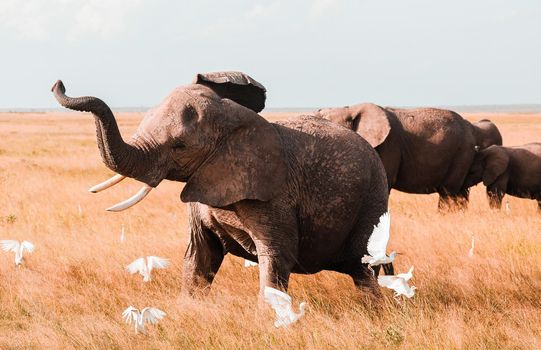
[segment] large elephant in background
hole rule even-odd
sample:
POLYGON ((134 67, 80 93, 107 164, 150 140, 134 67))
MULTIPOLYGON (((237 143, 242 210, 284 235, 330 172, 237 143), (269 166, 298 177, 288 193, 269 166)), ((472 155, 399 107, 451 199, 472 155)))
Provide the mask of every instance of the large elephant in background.
POLYGON ((367 241, 382 214, 387 211, 388 193, 384 168, 377 154, 369 144, 353 132, 328 121, 310 116, 301 116, 286 122, 270 123, 258 114, 265 102, 265 89, 248 76, 237 71, 198 75, 192 84, 177 88, 158 106, 148 111, 131 140, 126 142, 122 139, 112 112, 104 102, 94 97, 67 97, 61 80, 51 89, 62 106, 75 110, 93 112, 96 123, 98 145, 105 165, 121 175, 94 187, 92 191, 100 191, 129 176, 146 184, 139 194, 110 210, 122 210, 134 204, 165 179, 186 183, 180 196, 181 200, 189 203, 190 241, 185 255, 184 274, 185 287, 190 293, 210 287, 226 253, 259 262, 261 292, 265 286, 287 290, 290 273, 313 273, 323 270, 332 270, 351 275, 356 286, 370 286, 375 292, 374 278, 361 259, 367 252, 367 241))
POLYGON ((496 126, 489 121, 483 121, 478 124, 472 124, 453 111, 431 108, 406 109, 386 108, 370 103, 364 103, 348 107, 320 109, 315 114, 357 132, 374 147, 382 159, 387 175, 389 189, 394 188, 400 191, 411 193, 440 193, 439 208, 443 209, 455 204, 466 205, 469 191, 464 181, 474 157, 476 150, 494 142, 501 142, 501 134, 499 141, 492 140, 496 126))
POLYGON ((494 209, 500 209, 504 195, 508 194, 515 197, 533 199, 537 201, 539 210, 541 210, 541 143, 531 143, 522 146, 504 147, 494 145, 478 152, 470 169, 467 179, 468 184, 472 186, 482 181, 485 185, 490 207, 494 209))

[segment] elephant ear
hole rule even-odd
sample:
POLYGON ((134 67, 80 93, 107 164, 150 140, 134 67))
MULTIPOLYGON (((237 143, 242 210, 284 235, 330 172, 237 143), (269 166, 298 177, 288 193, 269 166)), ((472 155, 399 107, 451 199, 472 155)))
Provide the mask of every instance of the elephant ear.
POLYGON ((369 142, 372 147, 376 147, 383 143, 389 134, 391 129, 391 125, 387 111, 381 107, 370 103, 350 107, 351 112, 351 116, 353 119, 353 129, 367 141, 369 142))
POLYGON ((496 181, 496 179, 506 171, 509 163, 509 156, 505 150, 500 147, 496 146, 492 146, 480 152, 484 152, 484 159, 483 184, 486 186, 488 186, 496 181))
POLYGON ((261 84, 249 76, 241 72, 230 71, 232 72, 214 72, 197 74, 193 81, 194 84, 199 84, 204 85, 210 88, 222 98, 230 99, 241 105, 250 109, 256 112, 262 111, 265 107, 266 95, 266 88, 261 84))
POLYGON ((279 193, 287 178, 286 156, 281 139, 274 125, 270 123, 256 113, 225 98, 221 103, 225 115, 219 118, 227 118, 227 123, 232 123, 232 131, 227 135, 211 157, 190 177, 181 194, 181 201, 186 202, 198 202, 215 207, 222 207, 246 199, 253 199, 263 201, 268 201, 279 193))

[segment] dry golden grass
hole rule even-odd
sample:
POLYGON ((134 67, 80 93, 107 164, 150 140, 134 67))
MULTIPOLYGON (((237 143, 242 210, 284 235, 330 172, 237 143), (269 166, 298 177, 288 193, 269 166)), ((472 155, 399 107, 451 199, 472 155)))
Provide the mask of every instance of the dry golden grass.
MULTIPOLYGON (((202 300, 191 300, 181 294, 181 265, 187 239, 186 209, 179 199, 181 183, 164 182, 139 205, 123 213, 107 213, 104 208, 134 193, 140 185, 129 180, 104 193, 89 195, 86 188, 112 175, 101 162, 96 145, 92 117, 79 114, 6 114, 0 114, 0 238, 27 239, 35 243, 37 248, 21 269, 14 268, 12 254, 0 254, 0 348, 148 349, 233 348, 237 349, 292 348, 322 349, 453 348, 514 348, 541 349, 541 217, 534 202, 508 197, 512 214, 490 211, 481 187, 474 188, 468 212, 439 215, 436 209, 437 196, 410 195, 393 191, 390 204, 393 220, 390 248, 402 253, 396 263, 397 271, 404 271, 412 264, 416 267, 413 282, 419 290, 412 300, 399 304, 394 301, 390 290, 384 290, 385 299, 380 307, 370 307, 346 276, 328 272, 308 276, 292 275, 290 292, 296 300, 306 300, 309 304, 307 316, 287 330, 274 330, 270 310, 256 311, 258 287, 257 269, 244 269, 240 258, 227 256, 208 297, 202 300), (166 318, 146 336, 137 335, 121 320, 121 311, 129 305, 160 307, 168 313, 166 318), (138 256, 153 254, 171 258, 173 266, 157 273, 152 283, 144 284, 139 276, 127 275, 122 268, 138 256), (470 259, 467 255, 472 234, 476 236, 475 256, 470 259), (122 246, 118 240, 122 223, 126 228, 126 241, 122 246)), ((502 129, 505 144, 518 144, 540 140, 541 115, 489 115, 502 129)), ((120 114, 120 124, 124 135, 132 134, 141 114, 120 114)), ((486 116, 468 115, 472 121, 486 116)), ((273 120, 285 115, 266 116, 273 120)))

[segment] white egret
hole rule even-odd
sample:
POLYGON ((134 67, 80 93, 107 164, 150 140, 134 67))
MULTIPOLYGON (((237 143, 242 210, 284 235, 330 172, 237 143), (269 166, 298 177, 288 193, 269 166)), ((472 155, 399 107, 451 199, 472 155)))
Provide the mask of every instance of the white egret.
POLYGON ((403 295, 409 298, 413 297, 415 292, 416 286, 409 287, 408 282, 412 277, 413 269, 413 265, 407 273, 399 274, 395 276, 378 276, 378 284, 383 287, 391 289, 395 292, 395 297, 403 295))
POLYGON ((258 263, 250 261, 250 260, 245 259, 244 262, 244 267, 251 267, 258 266, 258 263))
POLYGON ((121 227, 120 242, 121 243, 123 243, 125 240, 125 229, 123 224, 121 227))
POLYGON ((289 326, 294 323, 300 318, 304 315, 305 311, 306 303, 302 301, 299 305, 300 313, 295 313, 292 308, 292 301, 291 297, 287 294, 283 292, 273 288, 266 286, 264 289, 264 296, 265 300, 274 310, 276 314, 276 319, 274 325, 276 328, 289 326))
POLYGON ((139 332, 145 333, 145 323, 155 324, 165 316, 166 316, 166 313, 159 309, 151 307, 144 308, 140 313, 136 307, 130 306, 122 312, 122 316, 126 323, 129 324, 133 323, 134 325, 136 335, 139 332))
POLYGON ((473 257, 474 251, 475 241, 474 236, 472 236, 471 247, 468 253, 468 255, 470 258, 473 257))
POLYGON ((390 213, 386 212, 381 216, 377 225, 375 225, 372 233, 368 241, 367 247, 368 255, 364 255, 361 260, 362 263, 367 263, 370 267, 385 264, 392 263, 396 256, 396 252, 393 251, 389 256, 386 255, 387 245, 390 234, 390 213))
POLYGON ((16 266, 21 265, 23 259, 23 255, 26 250, 29 254, 33 252, 35 248, 33 244, 27 241, 20 242, 17 240, 2 240, 0 243, 1 246, 4 251, 8 252, 10 251, 15 253, 15 262, 16 266))
POLYGON ((509 215, 511 214, 511 210, 509 202, 510 201, 506 201, 505 206, 506 214, 509 215))
POLYGON ((154 256, 146 256, 146 263, 144 258, 139 258, 134 261, 126 267, 127 271, 132 274, 139 273, 143 276, 143 281, 147 282, 151 280, 151 271, 156 268, 165 269, 169 264, 169 260, 167 259, 154 256))

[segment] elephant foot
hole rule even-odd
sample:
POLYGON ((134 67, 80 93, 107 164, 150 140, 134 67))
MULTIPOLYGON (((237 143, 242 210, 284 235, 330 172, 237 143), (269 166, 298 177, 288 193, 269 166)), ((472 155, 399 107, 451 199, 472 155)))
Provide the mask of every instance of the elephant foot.
POLYGON ((468 198, 458 195, 441 195, 440 193, 440 197, 438 203, 438 209, 440 213, 458 212, 467 210, 468 204, 469 203, 468 198))
POLYGON ((206 278, 198 276, 193 276, 189 279, 185 278, 182 290, 183 292, 191 297, 199 299, 204 297, 208 295, 210 291, 211 283, 206 278))
POLYGON ((381 292, 379 287, 377 283, 377 277, 379 273, 381 266, 374 266, 372 270, 369 266, 362 264, 358 264, 361 265, 349 272, 349 274, 353 280, 355 287, 362 292, 363 295, 369 295, 370 297, 381 298, 381 292))
POLYGON ((394 275, 394 268, 393 263, 387 263, 389 264, 384 264, 383 267, 384 271, 386 275, 394 275))

